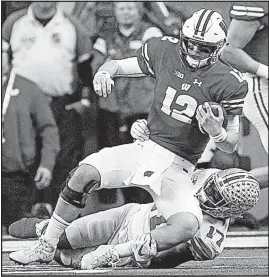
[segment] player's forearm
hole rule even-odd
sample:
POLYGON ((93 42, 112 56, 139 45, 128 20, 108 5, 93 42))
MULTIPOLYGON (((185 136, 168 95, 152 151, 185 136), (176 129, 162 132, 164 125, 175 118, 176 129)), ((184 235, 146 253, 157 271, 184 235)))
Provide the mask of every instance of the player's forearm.
POLYGON ((108 72, 112 79, 120 70, 120 67, 118 63, 117 64, 117 60, 112 60, 107 62, 106 62, 98 69, 98 73, 99 71, 103 71, 108 72))
POLYGON ((266 167, 261 167, 252 169, 250 172, 250 173, 254 175, 257 180, 259 184, 261 189, 266 188, 268 188, 268 166, 264 166, 266 167))
POLYGON ((215 137, 211 137, 213 140, 217 148, 227 153, 232 153, 237 149, 237 145, 239 136, 239 132, 240 120, 238 115, 230 115, 227 117, 228 121, 227 124, 226 129, 222 128, 222 132, 216 136, 215 137))
POLYGON ((235 68, 243 72, 248 72, 254 74, 256 74, 260 65, 260 63, 255 60, 247 54, 244 50, 234 46, 231 43, 224 47, 224 48, 221 53, 221 58, 225 61, 229 63, 235 68))
POLYGON ((150 268, 173 268, 181 264, 189 261, 194 260, 194 258, 192 254, 188 243, 187 242, 176 246, 172 248, 158 253, 157 256, 152 258, 150 268))
POLYGON ((227 137, 224 141, 220 142, 216 142, 215 140, 216 147, 224 152, 228 153, 232 153, 236 151, 237 147, 238 139, 239 135, 238 132, 237 132, 233 130, 226 131, 227 133, 227 137))
POLYGON ((105 63, 97 70, 100 71, 104 71, 109 73, 111 78, 116 77, 139 77, 146 76, 141 70, 136 57, 131 57, 133 58, 129 58, 120 60, 112 60, 105 63))

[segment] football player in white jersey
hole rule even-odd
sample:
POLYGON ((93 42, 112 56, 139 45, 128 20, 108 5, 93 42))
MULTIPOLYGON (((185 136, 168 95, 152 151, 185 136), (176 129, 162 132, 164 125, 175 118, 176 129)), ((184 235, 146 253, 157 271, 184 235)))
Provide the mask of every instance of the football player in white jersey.
MULTIPOLYGON (((192 181, 203 212, 203 221, 200 228, 191 240, 164 251, 156 253, 156 245, 150 236, 150 231, 167 224, 165 219, 156 208, 154 203, 146 204, 130 204, 86 216, 73 221, 65 230, 60 238, 54 259, 59 263, 65 266, 82 269, 92 269, 115 264, 118 267, 127 266, 159 268, 170 268, 191 260, 211 260, 217 257, 224 249, 226 236, 231 217, 237 217, 251 209, 258 201, 260 194, 259 184, 253 175, 241 169, 232 168, 222 171, 218 169, 196 170, 193 175, 192 181)), ((14 237, 15 232, 22 238, 26 229, 32 228, 33 237, 41 236, 48 222, 44 220, 35 225, 25 225, 26 221, 33 222, 34 219, 25 219, 14 223, 10 230, 14 237)))

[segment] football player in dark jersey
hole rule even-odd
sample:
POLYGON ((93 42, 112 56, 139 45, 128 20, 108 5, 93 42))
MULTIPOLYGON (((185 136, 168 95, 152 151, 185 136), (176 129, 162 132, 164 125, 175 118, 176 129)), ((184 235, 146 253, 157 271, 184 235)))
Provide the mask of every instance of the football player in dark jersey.
MULTIPOLYGON (((223 49, 221 56, 224 60, 228 62, 233 66, 244 73, 243 77, 248 83, 248 91, 243 108, 243 112, 247 119, 254 125, 258 132, 264 149, 268 154, 268 2, 256 2, 233 2, 230 11, 231 22, 228 30, 227 39, 227 43, 223 49)), ((260 183, 264 187, 268 187, 268 165, 266 166, 252 169, 253 174, 257 176, 260 183)))
POLYGON ((198 230, 202 221, 202 213, 191 182, 191 177, 198 159, 199 159, 210 137, 214 140, 218 148, 227 152, 233 152, 236 148, 239 130, 239 116, 242 112, 243 100, 247 92, 247 83, 241 77, 240 73, 227 64, 218 59, 218 55, 226 40, 226 27, 222 17, 219 13, 211 10, 201 9, 185 22, 179 39, 167 36, 148 41, 139 49, 136 56, 121 60, 112 60, 101 66, 94 79, 94 88, 97 94, 104 97, 111 93, 112 78, 120 76, 151 76, 156 79, 155 95, 148 119, 148 127, 150 131, 150 139, 142 143, 137 142, 104 149, 87 157, 72 171, 67 179, 45 233, 33 247, 25 250, 11 253, 10 258, 17 262, 25 264, 36 261, 48 262, 52 260, 54 255, 59 238, 63 231, 79 214, 80 208, 84 207, 87 194, 95 189, 130 186, 140 186, 150 192, 158 209, 167 221, 167 225, 151 231, 149 236, 152 241, 148 245, 157 245, 152 251, 152 256, 157 251, 162 251, 189 240, 198 230), (218 116, 214 115, 208 102, 216 102, 222 104, 227 112, 228 122, 225 130, 222 126, 223 120, 223 112, 220 106, 218 116))
POLYGON ((224 48, 222 54, 222 58, 241 71, 246 73, 243 77, 248 81, 249 89, 244 105, 243 110, 244 114, 256 128, 258 130, 263 146, 268 154, 268 2, 235 2, 231 7, 230 11, 231 23, 228 30, 227 40, 227 44, 224 48))

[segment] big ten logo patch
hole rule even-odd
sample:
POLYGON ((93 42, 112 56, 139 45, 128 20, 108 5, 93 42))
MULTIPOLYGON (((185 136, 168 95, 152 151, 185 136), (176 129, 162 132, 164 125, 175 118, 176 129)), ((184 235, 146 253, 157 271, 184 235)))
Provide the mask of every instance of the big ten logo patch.
POLYGON ((185 75, 177 70, 175 70, 174 73, 174 75, 181 79, 183 79, 185 75))
POLYGON ((22 37, 21 40, 21 44, 25 46, 23 47, 29 48, 35 43, 36 39, 36 37, 22 37))

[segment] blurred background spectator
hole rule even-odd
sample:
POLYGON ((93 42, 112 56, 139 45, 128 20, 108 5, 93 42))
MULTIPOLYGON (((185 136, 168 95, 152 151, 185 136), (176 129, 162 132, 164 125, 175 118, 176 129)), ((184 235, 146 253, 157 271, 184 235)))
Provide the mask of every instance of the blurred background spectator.
MULTIPOLYGON (((91 85, 92 73, 91 62, 99 58, 99 51, 94 50, 92 43, 86 29, 73 17, 64 13, 58 6, 56 2, 32 2, 29 8, 17 11, 9 15, 2 27, 2 38, 4 42, 9 48, 11 61, 15 70, 25 77, 37 83, 42 89, 46 95, 50 97, 50 104, 59 130, 61 151, 57 157, 56 165, 54 170, 51 191, 47 195, 46 200, 55 205, 62 184, 69 172, 76 166, 83 156, 84 146, 84 139, 82 133, 82 124, 81 115, 90 106, 89 95, 89 88, 91 85)), ((101 61, 96 67, 100 67, 101 61)), ((41 202, 45 201, 41 198, 41 202)))
POLYGON ((58 131, 49 103, 44 94, 37 85, 13 71, 11 72, 5 50, 2 53, 2 168, 1 172, 2 214, 2 234, 5 234, 10 224, 17 220, 30 214, 32 205, 38 201, 36 197, 38 190, 42 190, 50 185, 53 169, 55 165, 57 154, 60 150, 58 131))
MULTIPOLYGON (((78 142, 82 137, 82 142, 78 148, 84 157, 106 146, 114 145, 133 141, 129 136, 128 129, 136 114, 144 118, 148 110, 141 107, 149 107, 149 98, 141 100, 141 94, 149 89, 151 80, 144 79, 145 85, 130 98, 130 94, 133 86, 129 90, 129 84, 120 84, 121 79, 117 80, 116 88, 120 99, 111 94, 107 103, 102 103, 91 90, 91 76, 85 75, 86 72, 90 75, 89 66, 93 74, 106 58, 123 58, 134 53, 136 48, 130 48, 128 42, 132 41, 137 32, 130 32, 130 37, 121 29, 115 13, 115 3, 102 1, 92 2, 79 1, 75 2, 58 2, 57 9, 67 16, 79 30, 84 29, 85 38, 77 38, 75 45, 72 36, 67 37, 68 45, 73 47, 70 53, 75 51, 73 68, 76 75, 72 74, 72 80, 80 80, 76 85, 72 85, 72 90, 63 98, 72 98, 71 103, 84 98, 90 100, 90 107, 83 112, 81 117, 76 112, 72 121, 63 117, 63 124, 67 130, 62 132, 71 136, 70 143, 73 136, 79 135, 78 142), (87 52, 90 58, 82 63, 84 70, 78 71, 79 57, 87 52), (85 40, 84 46, 88 45, 88 50, 79 51, 79 43, 85 40), (140 110, 134 109, 132 105, 139 98, 140 110), (126 40, 126 45, 122 44, 126 40)), ((156 2, 147 1, 138 3, 139 9, 138 25, 142 35, 137 39, 141 44, 143 33, 149 28, 156 27, 165 35, 177 36, 184 20, 190 16, 194 11, 203 8, 213 9, 221 13, 229 26, 230 20, 229 12, 232 2, 191 2, 187 1, 165 2, 156 2)), ((216 167, 221 168, 233 166, 237 166, 246 170, 259 170, 259 167, 268 167, 268 157, 260 142, 258 132, 245 116, 241 116, 241 130, 240 143, 236 153, 228 155, 220 151, 215 152, 214 144, 208 145, 207 150, 200 160, 199 167, 216 167)), ((131 201, 145 202, 149 200, 148 195, 140 191, 126 192, 123 197, 122 192, 112 190, 108 192, 101 190, 92 195, 93 199, 87 203, 96 201, 95 205, 86 207, 85 213, 108 207, 112 205, 116 206, 131 201)), ((64 63, 58 62, 64 58, 69 61, 64 50, 59 48, 56 57, 50 58, 49 51, 44 51, 44 54, 31 59, 38 66, 37 71, 46 73, 46 68, 50 68, 42 60, 47 59, 51 67, 49 78, 42 78, 49 84, 53 84, 50 78, 68 76, 63 69, 64 63), (61 73, 57 75, 55 65, 59 66, 61 73)), ((268 205, 268 189, 263 189, 261 196, 261 200, 250 213, 259 222, 265 221, 269 213, 263 208, 268 205)), ((11 1, 2 3, 2 22, 13 12, 29 7, 32 2, 11 1)), ((69 155, 62 158, 63 163, 68 164, 72 168, 70 159, 76 156, 69 155)), ((68 103, 63 103, 62 109, 54 108, 60 112, 59 117, 67 112, 64 108, 68 103)), ((257 33, 254 38, 267 31, 261 28, 257 33)), ((21 30, 25 33, 29 33, 28 29, 22 26, 21 30)), ((66 34, 67 26, 62 26, 62 31, 66 34)), ((8 39, 7 47, 12 50, 11 43, 8 39)), ((18 43, 15 48, 27 44, 23 43, 18 43)), ((268 185, 268 181, 262 180, 264 186, 268 185)), ((44 20, 42 24, 46 25, 51 25, 44 20)), ((59 179, 66 179, 65 173, 59 179)), ((47 94, 52 95, 52 90, 48 90, 47 94)), ((42 90, 47 87, 43 85, 42 90)), ((54 115, 57 121, 57 114, 54 115)), ((132 45, 136 45, 136 40, 132 45)), ((30 71, 29 67, 26 71, 30 71)))
MULTIPOLYGON (((147 118, 147 116, 153 100, 153 89, 155 84, 153 79, 148 77, 141 77, 137 78, 119 78, 115 79, 115 87, 116 92, 112 93, 107 99, 100 98, 99 103, 99 138, 100 148, 133 142, 130 134, 130 128, 133 122, 139 118, 147 118)), ((157 28, 141 20, 143 13, 143 6, 141 2, 119 2, 114 4, 114 13, 117 23, 117 27, 113 33, 108 36, 104 36, 106 39, 106 60, 121 59, 135 55, 137 49, 141 47, 143 43, 149 39, 162 36, 162 32, 157 28)))
MULTIPOLYGON (((147 118, 153 99, 153 91, 155 83, 154 79, 147 77, 138 77, 134 78, 115 78, 115 90, 107 99, 99 97, 99 115, 98 119, 99 135, 99 148, 114 146, 127 143, 131 143, 133 139, 130 134, 131 125, 139 118, 147 118)), ((109 36, 104 33, 102 34, 106 42, 106 60, 119 59, 134 56, 136 52, 142 45, 146 41, 154 37, 158 37, 162 36, 161 30, 150 24, 142 21, 143 13, 143 3, 139 2, 115 2, 113 6, 114 15, 116 20, 116 28, 109 36)), ((138 202, 143 203, 152 200, 148 193, 140 188, 128 188, 123 190, 126 202, 138 202)))

